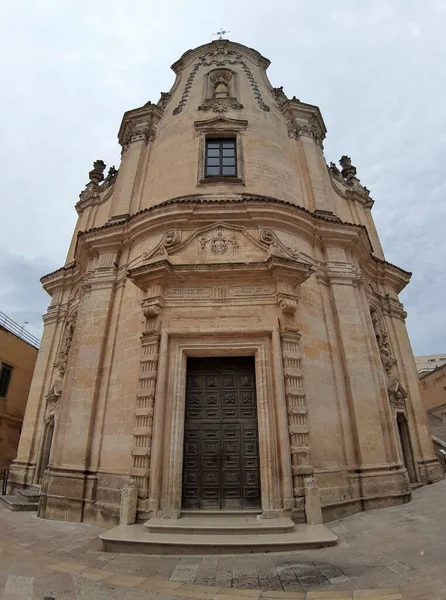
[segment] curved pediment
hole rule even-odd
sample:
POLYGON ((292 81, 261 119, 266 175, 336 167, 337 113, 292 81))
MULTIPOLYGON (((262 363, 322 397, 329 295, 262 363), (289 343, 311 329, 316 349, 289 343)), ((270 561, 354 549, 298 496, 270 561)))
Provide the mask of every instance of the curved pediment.
POLYGON ((188 234, 183 232, 173 231, 167 232, 157 246, 149 253, 142 257, 144 261, 159 260, 160 257, 169 257, 169 261, 173 264, 210 263, 253 262, 265 261, 269 254, 269 246, 257 239, 243 227, 224 222, 217 222, 196 229, 188 234))

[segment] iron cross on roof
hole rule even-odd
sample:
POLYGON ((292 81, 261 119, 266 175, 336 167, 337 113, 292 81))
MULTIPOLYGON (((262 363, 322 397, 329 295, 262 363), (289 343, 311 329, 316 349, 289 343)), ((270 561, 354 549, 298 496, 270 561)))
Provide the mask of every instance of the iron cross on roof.
POLYGON ((221 30, 211 35, 219 36, 218 38, 219 40, 223 39, 223 35, 231 32, 229 30, 219 29, 221 30))

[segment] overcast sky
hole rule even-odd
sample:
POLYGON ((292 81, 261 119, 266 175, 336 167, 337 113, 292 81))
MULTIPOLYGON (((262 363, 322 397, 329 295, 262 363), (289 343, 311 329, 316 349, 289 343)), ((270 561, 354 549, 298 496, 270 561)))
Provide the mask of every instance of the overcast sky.
POLYGON ((159 98, 160 91, 168 91, 175 77, 169 67, 186 50, 208 42, 220 27, 230 30, 229 39, 254 47, 273 62, 267 73, 274 87, 283 85, 286 94, 320 106, 328 131, 325 147, 326 162, 338 160, 342 154, 350 155, 361 180, 376 201, 373 212, 387 260, 413 272, 412 282, 400 296, 410 314, 407 322, 415 354, 446 353, 445 267, 446 179, 446 0, 283 0, 279 3, 268 0, 187 0, 0 0, 0 161, 2 178, 0 220, 0 309, 20 323, 29 321, 28 331, 40 336, 42 316, 50 299, 41 289, 39 277, 63 265, 76 218, 74 205, 87 180, 94 158, 119 166, 120 149, 116 137, 123 112, 159 98))

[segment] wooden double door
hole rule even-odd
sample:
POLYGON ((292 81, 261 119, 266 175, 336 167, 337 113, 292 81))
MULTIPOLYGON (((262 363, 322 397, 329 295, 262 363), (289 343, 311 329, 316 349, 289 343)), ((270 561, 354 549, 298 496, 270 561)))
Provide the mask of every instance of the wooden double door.
POLYGON ((257 411, 254 357, 223 357, 219 358, 189 358, 187 364, 186 407, 183 471, 183 508, 208 509, 240 509, 261 507, 257 411))

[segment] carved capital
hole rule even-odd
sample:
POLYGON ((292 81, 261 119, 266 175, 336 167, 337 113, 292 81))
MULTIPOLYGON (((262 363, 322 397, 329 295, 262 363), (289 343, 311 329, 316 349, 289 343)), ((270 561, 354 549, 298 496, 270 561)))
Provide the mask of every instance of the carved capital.
POLYGON ((309 123, 294 121, 288 121, 287 125, 288 133, 289 137, 293 139, 298 139, 303 136, 309 137, 313 139, 317 146, 323 149, 323 136, 317 127, 309 123))
POLYGON ((294 315, 296 311, 298 303, 297 297, 293 295, 284 293, 277 293, 277 299, 280 309, 286 314, 294 315))
POLYGON ((155 296, 144 299, 141 303, 142 311, 146 326, 143 332, 143 336, 152 334, 157 332, 157 319, 161 313, 162 309, 164 305, 164 299, 160 296, 155 296))
POLYGON ((122 138, 123 150, 127 149, 129 145, 135 142, 143 141, 146 143, 153 142, 156 136, 156 129, 148 124, 132 124, 126 131, 122 138))

